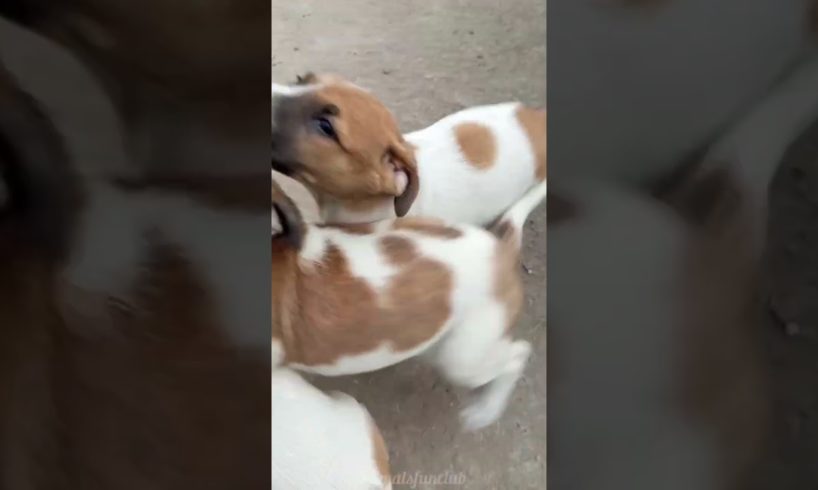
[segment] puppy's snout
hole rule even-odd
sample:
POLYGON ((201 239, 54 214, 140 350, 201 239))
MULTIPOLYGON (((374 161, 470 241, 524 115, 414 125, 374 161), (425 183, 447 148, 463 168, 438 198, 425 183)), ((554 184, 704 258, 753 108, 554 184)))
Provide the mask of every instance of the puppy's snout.
POLYGON ((273 158, 271 166, 272 170, 274 170, 280 173, 289 177, 292 177, 295 172, 295 166, 290 163, 281 161, 274 160, 273 158))

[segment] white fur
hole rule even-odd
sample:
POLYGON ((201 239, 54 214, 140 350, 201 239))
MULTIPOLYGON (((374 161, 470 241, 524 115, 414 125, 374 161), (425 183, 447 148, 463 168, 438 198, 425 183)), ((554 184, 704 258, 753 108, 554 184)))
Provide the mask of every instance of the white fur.
POLYGON ((279 368, 271 372, 271 395, 272 435, 271 439, 272 465, 272 488, 299 490, 327 489, 336 490, 381 490, 391 488, 391 482, 383 482, 376 463, 373 441, 373 430, 377 430, 366 409, 349 396, 339 393, 329 396, 310 385, 297 374, 287 369, 279 368))
MULTIPOLYGON (((451 310, 449 318, 434 336, 427 341, 407 351, 396 351, 388 341, 367 352, 345 355, 331 364, 312 366, 293 364, 289 367, 324 375, 335 376, 353 374, 380 369, 426 352, 430 353, 434 363, 451 383, 471 389, 486 386, 478 399, 463 411, 464 426, 469 429, 479 429, 494 422, 504 410, 513 389, 523 370, 530 352, 529 342, 510 339, 507 335, 509 316, 505 305, 495 297, 496 264, 498 248, 497 239, 484 229, 466 225, 452 226, 462 232, 462 236, 454 239, 432 237, 412 230, 389 230, 391 222, 378 223, 372 235, 349 234, 340 229, 309 226, 299 257, 299 268, 295 273, 308 272, 323 255, 327 247, 334 245, 347 260, 352 274, 358 279, 362 279, 378 294, 382 294, 399 269, 386 263, 379 250, 379 241, 388 234, 404 237, 413 243, 422 257, 437 261, 452 274, 453 284, 449 296, 451 310)), ((545 196, 546 183, 540 183, 505 214, 515 224, 524 222, 527 215, 545 196)))
MULTIPOLYGON (((415 147, 420 186, 418 195, 409 211, 408 216, 431 216, 454 222, 481 225, 487 224, 507 209, 535 184, 536 158, 531 142, 515 114, 521 104, 514 102, 468 108, 445 117, 428 127, 405 135, 405 140, 415 147), (456 140, 455 127, 466 122, 477 123, 487 128, 493 136, 496 152, 494 163, 489 169, 479 169, 468 162, 456 140)), ((374 221, 395 216, 391 200, 384 200, 383 206, 370 211, 349 211, 327 198, 322 210, 322 217, 326 222, 349 223, 374 221)))
POLYGON ((421 185, 418 197, 410 210, 410 215, 436 216, 450 221, 483 225, 496 218, 507 209, 535 184, 536 157, 528 137, 515 115, 520 103, 505 103, 466 109, 446 117, 425 129, 407 134, 405 138, 411 144, 415 145, 421 185), (475 122, 487 127, 494 136, 496 153, 494 164, 490 168, 483 170, 476 168, 465 160, 454 134, 454 127, 465 122, 475 122))

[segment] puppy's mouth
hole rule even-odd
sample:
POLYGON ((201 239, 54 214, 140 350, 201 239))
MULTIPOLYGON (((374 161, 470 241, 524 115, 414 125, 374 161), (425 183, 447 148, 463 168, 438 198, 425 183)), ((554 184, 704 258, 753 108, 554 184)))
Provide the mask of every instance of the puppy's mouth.
POLYGON ((289 177, 294 177, 302 167, 299 163, 295 162, 277 159, 273 158, 271 162, 271 168, 276 171, 289 177))
POLYGON ((409 181, 409 177, 406 171, 398 168, 394 168, 395 195, 399 196, 403 195, 406 191, 408 186, 409 181))

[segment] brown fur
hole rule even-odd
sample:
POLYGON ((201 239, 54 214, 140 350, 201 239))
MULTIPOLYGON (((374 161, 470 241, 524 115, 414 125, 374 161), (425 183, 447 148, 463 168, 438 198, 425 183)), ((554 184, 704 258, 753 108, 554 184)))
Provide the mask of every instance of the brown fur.
POLYGON ((519 122, 525 130, 535 155, 536 168, 535 171, 536 178, 541 181, 547 178, 547 121, 546 112, 542 110, 537 110, 521 106, 517 111, 516 115, 519 122))
MULTIPOLYGON (((371 234, 374 230, 373 224, 363 223, 357 223, 353 224, 344 224, 339 226, 348 234, 363 235, 367 235, 371 234)), ((316 224, 317 227, 322 228, 329 227, 338 229, 339 225, 332 225, 316 224)))
POLYGON ((391 475, 388 451, 383 437, 374 421, 370 421, 370 427, 374 458, 375 465, 378 469, 384 484, 391 481, 391 475))
POLYGON ((391 264, 396 264, 405 265, 418 258, 418 252, 415 246, 411 241, 399 236, 390 235, 382 238, 380 245, 382 251, 391 264))
POLYGON ((410 230, 433 237, 448 239, 456 239, 462 237, 462 232, 456 228, 446 225, 444 222, 427 218, 409 217, 399 219, 395 221, 392 228, 396 230, 410 230))
POLYGON ((339 203, 341 207, 353 212, 369 212, 384 206, 384 199, 381 197, 376 197, 374 198, 366 198, 350 200, 343 200, 339 203))
POLYGON ((808 19, 810 31, 815 34, 818 34, 818 0, 812 0, 810 5, 810 9, 808 15, 808 19))
POLYGON ((451 273, 444 264, 420 257, 407 262, 408 254, 407 247, 393 239, 383 245, 384 253, 400 270, 390 282, 385 293, 380 298, 366 282, 352 275, 345 257, 337 247, 330 245, 319 263, 312 265, 300 263, 294 251, 280 247, 273 249, 273 336, 282 340, 285 351, 285 362, 312 365, 331 364, 344 355, 358 354, 372 350, 386 343, 397 351, 409 350, 429 341, 444 325, 450 314, 449 294, 453 285, 451 273))
POLYGON ((468 163, 478 169, 484 170, 493 166, 495 162, 497 150, 494 134, 489 128, 482 124, 470 122, 459 123, 454 129, 455 137, 462 153, 468 163))
POLYGON ((512 225, 506 221, 502 221, 491 230, 499 237, 495 259, 495 275, 494 294, 498 301, 505 306, 507 315, 507 331, 511 330, 516 323, 523 307, 524 295, 522 280, 519 274, 520 252, 520 238, 512 225))
POLYGON ((343 82, 335 82, 323 86, 318 90, 279 102, 276 108, 273 138, 273 168, 296 177, 317 192, 348 201, 390 196, 395 198, 396 213, 400 216, 405 215, 417 195, 419 188, 414 150, 403 138, 393 115, 377 98, 359 88, 343 82), (331 120, 338 138, 337 141, 317 133, 311 126, 313 117, 322 113, 331 120), (395 168, 405 171, 410 179, 404 194, 399 194, 395 179, 395 168))

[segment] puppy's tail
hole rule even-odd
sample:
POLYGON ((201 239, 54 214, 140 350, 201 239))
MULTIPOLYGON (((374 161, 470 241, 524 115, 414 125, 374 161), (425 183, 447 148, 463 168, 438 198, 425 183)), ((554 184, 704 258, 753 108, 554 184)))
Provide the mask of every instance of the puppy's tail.
POLYGON ((510 208, 493 224, 488 229, 503 242, 512 243, 518 250, 521 245, 522 229, 531 212, 539 206, 545 199, 547 195, 547 180, 544 180, 533 187, 518 201, 510 208))

